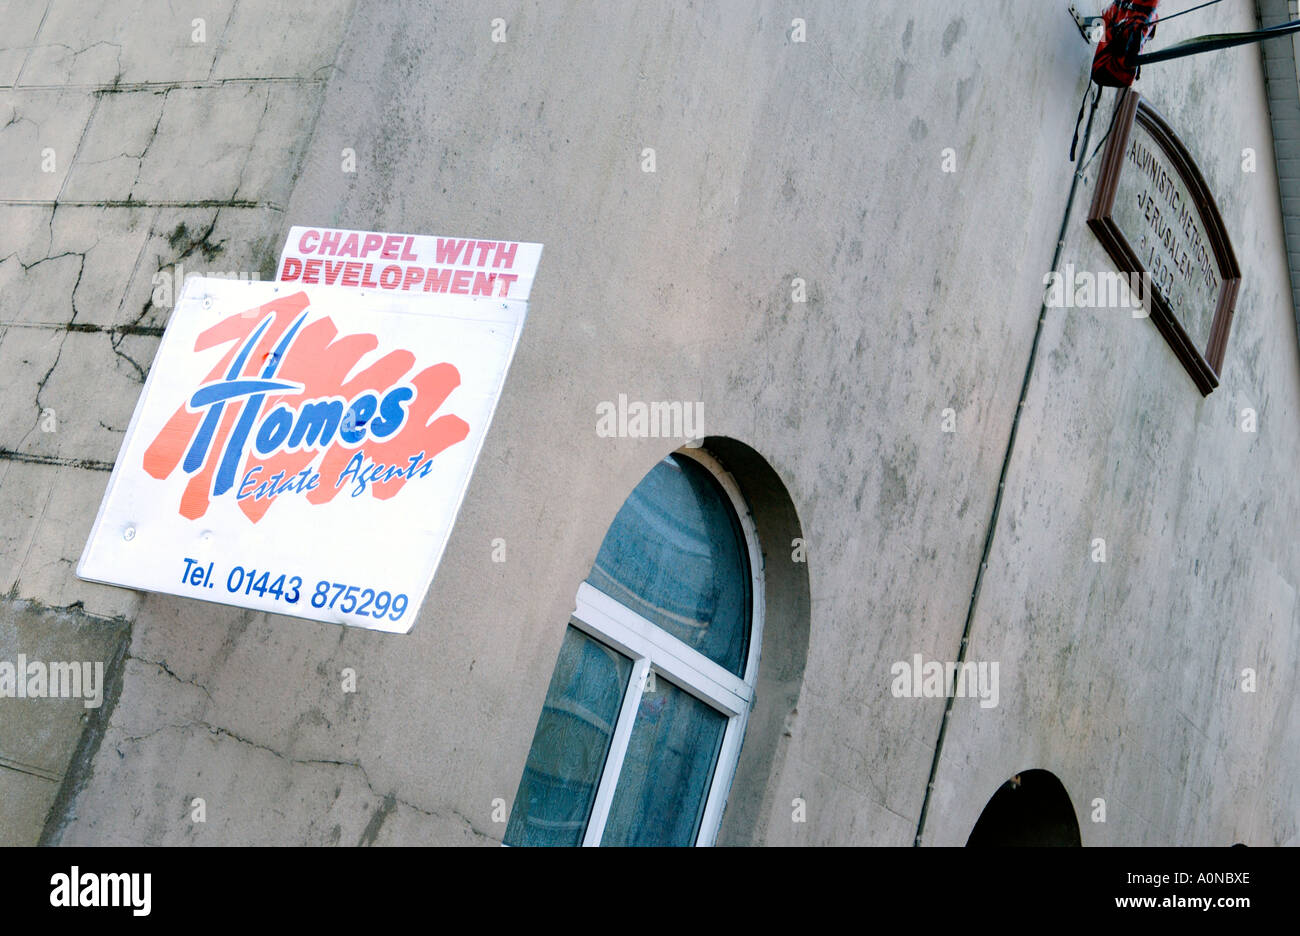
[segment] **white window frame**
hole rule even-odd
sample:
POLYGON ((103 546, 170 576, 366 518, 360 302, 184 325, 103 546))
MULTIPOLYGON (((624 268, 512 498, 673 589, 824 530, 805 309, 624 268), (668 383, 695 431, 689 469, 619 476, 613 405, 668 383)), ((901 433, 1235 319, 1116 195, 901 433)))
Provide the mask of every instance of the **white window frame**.
POLYGON ((580 586, 570 624, 630 658, 633 664, 627 688, 617 719, 583 840, 583 846, 598 846, 603 836, 614 793, 622 769, 635 717, 651 672, 701 700, 728 718, 715 764, 695 845, 712 846, 716 840, 734 776, 749 714, 752 709, 760 656, 764 615, 764 568, 753 516, 734 479, 712 455, 696 447, 675 451, 674 456, 690 458, 708 470, 726 493, 743 532, 748 555, 752 601, 748 654, 742 679, 672 635, 584 581, 580 586))

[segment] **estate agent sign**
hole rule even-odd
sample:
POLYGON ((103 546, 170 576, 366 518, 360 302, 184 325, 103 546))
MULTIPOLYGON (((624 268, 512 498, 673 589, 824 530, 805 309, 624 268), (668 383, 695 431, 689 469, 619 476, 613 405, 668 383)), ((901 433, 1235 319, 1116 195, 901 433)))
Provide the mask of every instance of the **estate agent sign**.
POLYGON ((191 278, 168 323, 77 571, 85 579, 396 633, 409 632, 440 560, 493 414, 525 319, 526 301, 510 297, 516 283, 532 281, 540 245, 525 258, 503 246, 516 278, 486 295, 393 290, 191 278))
POLYGON ((1149 275, 1151 317, 1205 396, 1218 385, 1240 280, 1240 271, 1216 203, 1187 148, 1157 111, 1130 88, 1121 99, 1100 172, 1100 176, 1088 222, 1122 272, 1149 275))

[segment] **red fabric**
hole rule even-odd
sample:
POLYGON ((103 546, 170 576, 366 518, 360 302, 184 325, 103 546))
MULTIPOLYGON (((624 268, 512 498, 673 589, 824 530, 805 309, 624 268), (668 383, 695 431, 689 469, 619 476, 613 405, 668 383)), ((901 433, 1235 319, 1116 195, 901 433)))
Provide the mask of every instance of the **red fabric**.
POLYGON ((1146 42, 1155 33, 1159 0, 1116 0, 1102 15, 1105 26, 1105 35, 1095 54, 1092 69, 1092 80, 1103 86, 1129 88, 1137 76, 1138 69, 1131 64, 1146 42))

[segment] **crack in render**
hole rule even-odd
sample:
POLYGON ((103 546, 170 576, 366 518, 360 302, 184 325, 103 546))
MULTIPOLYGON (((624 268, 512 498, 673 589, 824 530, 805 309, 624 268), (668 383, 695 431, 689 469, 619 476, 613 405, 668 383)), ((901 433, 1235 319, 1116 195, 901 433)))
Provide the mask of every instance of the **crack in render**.
POLYGON ((32 427, 23 437, 18 444, 22 445, 32 433, 38 431, 44 410, 41 399, 41 395, 47 382, 57 367, 68 335, 66 331, 60 339, 58 350, 50 367, 38 383, 34 397, 34 403, 36 410, 36 419, 32 427))
POLYGON ((14 79, 15 86, 18 85, 30 59, 42 31, 50 10, 53 5, 52 0, 47 0, 46 5, 36 29, 32 36, 31 43, 28 47, 18 72, 14 79))
MULTIPOLYGON (((88 52, 98 46, 105 45, 113 47, 116 51, 116 73, 119 79, 122 73, 121 64, 121 57, 123 49, 122 44, 104 40, 98 40, 78 49, 63 42, 51 42, 35 45, 31 48, 61 48, 71 51, 74 63, 79 56, 88 52)), ((71 77, 71 68, 68 75, 71 77)))
POLYGON ((120 208, 239 208, 262 209, 284 213, 284 206, 274 202, 251 199, 238 199, 234 200, 213 198, 187 200, 177 199, 82 199, 0 198, 0 207, 83 207, 103 209, 120 208))
POLYGON ((129 653, 125 657, 129 660, 135 660, 139 662, 155 666, 177 681, 200 689, 208 698, 210 702, 215 702, 209 690, 195 679, 185 679, 176 674, 163 660, 152 660, 129 653))
MULTIPOLYGON (((111 472, 114 467, 113 463, 90 459, 80 459, 20 452, 5 448, 0 448, 0 461, 9 461, 32 464, 47 465, 96 471, 111 472)), ((70 605, 69 608, 56 610, 74 610, 70 605)))
POLYGON ((217 79, 149 80, 123 82, 117 75, 112 83, 94 82, 49 84, 25 83, 20 85, 10 84, 0 84, 0 91, 48 92, 53 91, 104 95, 177 90, 207 90, 239 85, 279 84, 305 86, 320 85, 329 81, 328 77, 313 77, 319 72, 331 69, 340 74, 344 73, 331 63, 317 67, 309 77, 286 75, 250 77, 232 77, 217 79))
MULTIPOLYGON (((196 237, 191 237, 184 251, 174 258, 171 265, 175 266, 192 256, 197 249, 201 253, 206 262, 211 262, 221 253, 226 243, 226 238, 215 242, 210 240, 214 233, 220 214, 220 208, 226 205, 219 205, 205 230, 196 237)), ((182 222, 168 238, 168 243, 174 249, 190 233, 182 222)))
POLYGON ((475 834, 483 838, 493 838, 478 828, 470 819, 454 809, 445 814, 429 810, 399 796, 393 791, 382 794, 377 790, 360 760, 344 760, 324 758, 299 758, 288 755, 272 747, 242 736, 226 728, 201 720, 184 723, 164 725, 137 736, 123 736, 118 743, 137 743, 160 733, 171 730, 189 731, 198 728, 204 728, 212 735, 225 738, 271 754, 287 763, 296 765, 350 768, 358 772, 373 796, 383 802, 390 800, 427 817, 435 819, 446 819, 448 814, 463 823, 475 834))
POLYGON ((160 103, 158 117, 147 141, 137 160, 138 162, 136 175, 127 193, 127 201, 132 203, 134 190, 138 184, 143 168, 143 160, 156 139, 165 111, 167 96, 170 93, 168 89, 162 93, 162 102, 160 103))
POLYGON ((153 337, 158 338, 162 336, 165 330, 165 326, 137 325, 132 324, 113 326, 108 326, 89 323, 61 323, 0 321, 0 328, 23 328, 73 332, 87 334, 102 334, 153 337))
MULTIPOLYGON (((52 255, 48 255, 30 263, 24 263, 19 255, 16 251, 0 259, 0 263, 11 258, 16 259, 25 273, 40 264, 70 256, 80 257, 84 265, 85 255, 89 250, 83 252, 73 251, 64 251, 58 254, 52 255)), ((91 248, 98 245, 98 240, 91 248)), ((51 225, 53 218, 51 215, 51 225)))
MULTIPOLYGON (((73 173, 79 155, 100 108, 101 98, 96 97, 89 114, 83 125, 71 158, 55 197, 55 207, 51 212, 49 223, 51 238, 50 245, 53 245, 53 222, 58 200, 66 190, 73 173)), ((118 57, 118 69, 120 75, 120 57, 121 51, 119 46, 118 57)))
POLYGON ((41 125, 37 122, 28 117, 20 116, 16 107, 15 107, 9 120, 2 126, 0 126, 0 132, 14 125, 23 122, 32 123, 39 131, 41 125))
POLYGON ((269 109, 273 89, 267 87, 263 110, 260 115, 249 145, 248 152, 239 173, 236 185, 231 197, 232 201, 236 199, 243 185, 244 176, 253 156, 256 142, 261 133, 263 122, 269 109))
MULTIPOLYGON (((222 251, 227 240, 211 241, 221 212, 219 206, 214 212, 206 228, 196 237, 191 237, 184 250, 167 264, 163 264, 161 256, 155 255, 156 267, 155 276, 169 266, 174 271, 197 251, 203 256, 205 262, 211 263, 222 251)), ((139 365, 118 349, 127 333, 141 333, 147 330, 162 335, 163 326, 145 326, 140 324, 155 310, 152 290, 141 310, 126 327, 117 330, 115 335, 110 338, 114 351, 134 364, 143 376, 144 372, 139 365)), ((166 240, 174 250, 190 234, 183 220, 166 240)))
POLYGON ((120 350, 120 345, 127 335, 123 332, 110 333, 110 343, 111 349, 117 357, 129 363, 135 370, 134 380, 143 385, 147 376, 147 369, 128 354, 120 350))
POLYGON ((233 0, 231 7, 221 31, 220 37, 216 51, 210 64, 208 77, 211 81, 215 73, 217 64, 225 50, 226 42, 226 37, 229 32, 231 24, 234 20, 239 6, 239 0, 233 0))
POLYGON ((9 770, 57 784, 62 781, 62 774, 49 769, 23 763, 0 755, 0 771, 9 770))
POLYGON ((78 313, 76 305, 76 293, 80 286, 85 270, 87 254, 98 245, 99 241, 97 241, 84 251, 79 254, 80 265, 76 280, 70 293, 70 303, 72 314, 68 321, 69 326, 75 323, 78 313))
MULTIPOLYGON (((84 251, 66 251, 41 258, 30 263, 24 263, 16 252, 0 259, 1 263, 11 258, 16 259, 24 274, 43 263, 68 257, 75 257, 79 259, 79 268, 76 280, 70 292, 71 315, 67 324, 67 331, 75 330, 73 326, 78 313, 75 301, 76 293, 84 276, 87 254, 98 245, 97 241, 84 251)), ((38 382, 34 398, 36 417, 34 424, 19 442, 20 447, 39 428, 45 408, 42 403, 41 396, 49 379, 58 365, 66 339, 66 330, 54 359, 45 375, 38 382)), ((51 226, 53 218, 51 214, 51 226)))

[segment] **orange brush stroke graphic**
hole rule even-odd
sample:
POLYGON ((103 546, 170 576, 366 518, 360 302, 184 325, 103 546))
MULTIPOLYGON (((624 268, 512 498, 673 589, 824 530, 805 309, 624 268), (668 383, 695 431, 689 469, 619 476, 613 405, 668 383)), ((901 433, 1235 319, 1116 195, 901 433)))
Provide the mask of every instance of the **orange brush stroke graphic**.
MULTIPOLYGON (((456 415, 434 416, 461 379, 457 368, 446 362, 425 368, 406 380, 416 389, 399 432, 381 442, 368 438, 358 447, 343 446, 336 437, 325 450, 281 451, 261 459, 253 450, 250 437, 237 474, 240 480, 253 468, 261 466, 257 481, 266 481, 279 472, 289 479, 319 460, 320 485, 306 495, 310 504, 327 504, 345 487, 334 483, 357 451, 369 462, 407 468, 411 457, 423 452, 420 465, 468 436, 470 426, 456 415)), ((415 363, 415 355, 406 350, 392 350, 348 379, 363 357, 380 346, 376 334, 340 335, 332 320, 323 317, 300 328, 276 373, 276 379, 303 385, 303 391, 267 394, 258 412, 259 420, 282 402, 294 413, 306 400, 335 397, 351 400, 367 390, 380 395, 400 382, 415 363)), ((196 387, 224 379, 239 349, 269 315, 273 318, 240 371, 240 377, 259 377, 279 339, 309 304, 305 293, 297 293, 226 318, 200 334, 195 343, 196 353, 229 342, 229 349, 196 387)), ((182 402, 144 454, 143 467, 153 478, 166 479, 178 469, 200 426, 204 414, 192 411, 182 402)), ((246 401, 225 408, 204 462, 187 483, 178 509, 188 519, 202 518, 211 504, 214 474, 246 401)), ((240 509, 256 524, 277 499, 268 495, 257 501, 252 496, 238 501, 240 509)), ((367 490, 380 499, 392 498, 408 481, 405 476, 369 484, 367 490)))

